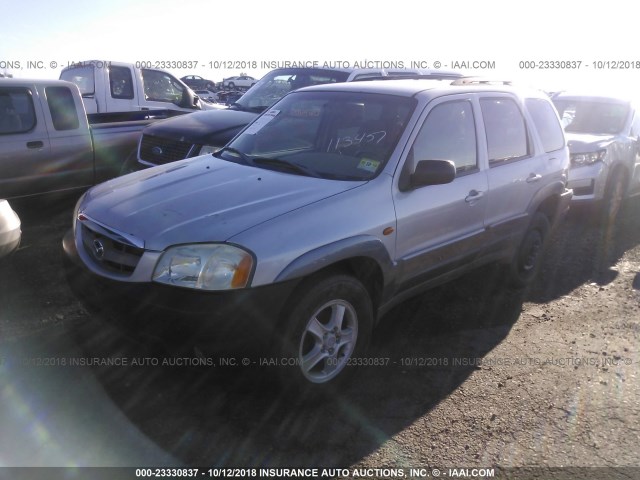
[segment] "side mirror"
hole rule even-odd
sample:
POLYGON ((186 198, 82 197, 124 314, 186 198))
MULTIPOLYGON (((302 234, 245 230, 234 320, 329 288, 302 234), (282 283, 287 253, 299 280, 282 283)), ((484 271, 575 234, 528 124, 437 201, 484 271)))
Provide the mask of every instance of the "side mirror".
POLYGON ((179 106, 184 108, 199 109, 199 97, 190 89, 184 89, 182 97, 180 103, 179 101, 179 106))
POLYGON ((422 160, 417 163, 415 170, 410 176, 409 184, 411 188, 416 188, 424 186, 433 185, 446 184, 452 182, 456 176, 456 168, 453 162, 448 160, 422 160))

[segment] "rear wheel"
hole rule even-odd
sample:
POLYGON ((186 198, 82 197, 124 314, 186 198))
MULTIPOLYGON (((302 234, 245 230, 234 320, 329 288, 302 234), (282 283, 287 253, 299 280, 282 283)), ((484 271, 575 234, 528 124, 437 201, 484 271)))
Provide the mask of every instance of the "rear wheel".
POLYGON ((235 88, 235 83, 233 82, 229 82, 228 85, 228 89, 230 90, 234 90, 235 88))
POLYGON ((281 370, 281 376, 287 384, 295 384, 309 390, 322 391, 345 381, 353 369, 354 359, 363 355, 367 348, 371 337, 373 314, 372 303, 366 288, 356 279, 350 276, 337 274, 318 279, 310 279, 302 288, 300 299, 291 311, 288 318, 282 354, 287 360, 287 366, 281 370))
POLYGON ((535 278, 539 269, 542 260, 545 243, 550 230, 550 226, 549 221, 544 214, 537 212, 534 216, 509 267, 508 278, 510 284, 517 288, 523 288, 529 285, 535 278))

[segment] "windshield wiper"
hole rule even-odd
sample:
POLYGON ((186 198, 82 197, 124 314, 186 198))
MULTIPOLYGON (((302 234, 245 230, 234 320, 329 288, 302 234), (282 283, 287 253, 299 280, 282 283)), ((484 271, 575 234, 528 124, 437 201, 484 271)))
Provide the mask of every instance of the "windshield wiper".
POLYGON ((237 102, 233 102, 229 107, 230 109, 240 111, 254 113, 261 113, 269 107, 265 106, 246 106, 241 104, 237 102))
POLYGON ((314 170, 306 166, 281 159, 277 158, 260 157, 256 157, 251 160, 255 164, 261 164, 269 166, 283 167, 287 169, 296 173, 317 178, 323 178, 320 174, 314 170))
POLYGON ((246 154, 239 150, 232 147, 223 147, 223 148, 213 154, 214 156, 219 157, 219 155, 225 152, 229 152, 232 155, 234 155, 240 158, 244 163, 248 165, 252 165, 252 162, 246 154))

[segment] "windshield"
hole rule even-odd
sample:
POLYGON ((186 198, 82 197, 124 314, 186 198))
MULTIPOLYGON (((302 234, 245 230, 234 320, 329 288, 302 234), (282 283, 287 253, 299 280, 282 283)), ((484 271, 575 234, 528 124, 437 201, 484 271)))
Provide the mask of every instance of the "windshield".
POLYGON ((293 68, 274 70, 266 75, 235 103, 234 107, 244 110, 260 113, 268 108, 289 92, 303 87, 322 84, 343 82, 347 80, 349 73, 338 71, 318 69, 310 69, 293 68))
POLYGON ((604 102, 593 101, 574 99, 558 99, 553 102, 561 119, 565 131, 569 133, 600 134, 612 134, 619 133, 624 127, 629 111, 629 104, 624 103, 604 102))
POLYGON ((226 148, 217 154, 221 159, 299 174, 342 180, 366 180, 378 175, 388 160, 415 107, 415 99, 388 95, 338 92, 299 92, 287 96, 251 124, 226 148))

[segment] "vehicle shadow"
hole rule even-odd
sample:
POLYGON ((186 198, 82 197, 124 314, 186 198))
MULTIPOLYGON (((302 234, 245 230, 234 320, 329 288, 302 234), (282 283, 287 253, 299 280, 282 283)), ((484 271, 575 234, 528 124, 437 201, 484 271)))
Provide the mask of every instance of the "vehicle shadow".
POLYGON ((593 282, 599 285, 606 285, 617 279, 618 272, 613 268, 626 252, 640 243, 640 199, 636 198, 627 202, 614 224, 603 224, 594 211, 587 209, 575 209, 571 211, 565 221, 560 224, 549 240, 542 266, 536 281, 530 288, 526 300, 538 303, 545 303, 569 293, 585 283, 593 282))
POLYGON ((460 386, 480 366, 477 360, 485 356, 505 338, 522 311, 523 293, 503 289, 498 282, 498 270, 492 267, 480 270, 404 303, 385 316, 375 333, 369 356, 369 366, 358 368, 349 384, 327 396, 311 397, 282 389, 273 366, 253 365, 244 368, 240 359, 236 359, 235 366, 221 366, 218 357, 214 367, 186 365, 187 359, 203 358, 199 352, 182 353, 177 357, 161 350, 145 350, 138 339, 128 341, 104 318, 94 317, 95 325, 85 325, 84 345, 91 355, 157 358, 158 365, 129 368, 95 368, 94 373, 111 399, 139 430, 168 453, 188 464, 218 467, 348 467, 377 450, 381 445, 425 415, 460 386), (181 365, 163 366, 163 360, 181 358, 181 365))

